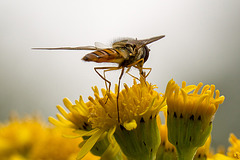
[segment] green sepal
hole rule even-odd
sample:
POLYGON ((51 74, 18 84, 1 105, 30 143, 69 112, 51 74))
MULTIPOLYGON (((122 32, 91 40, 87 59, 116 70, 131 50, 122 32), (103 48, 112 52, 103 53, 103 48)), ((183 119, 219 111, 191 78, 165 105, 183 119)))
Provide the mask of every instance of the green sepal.
POLYGON ((177 160, 177 156, 176 151, 174 148, 166 148, 164 144, 161 144, 158 149, 156 160, 177 160))
POLYGON ((168 136, 169 142, 173 144, 176 148, 178 155, 178 159, 181 160, 192 160, 192 159, 196 152, 198 148, 202 146, 206 141, 211 132, 212 128, 212 122, 207 121, 207 120, 202 118, 200 115, 196 117, 197 116, 191 115, 185 115, 183 116, 182 114, 178 115, 174 112, 168 112, 167 120, 168 132, 168 136))
POLYGON ((161 140, 158 127, 157 124, 156 117, 149 117, 151 118, 147 120, 141 119, 138 123, 137 121, 137 125, 136 129, 130 130, 130 131, 125 128, 121 125, 120 126, 116 128, 116 132, 114 134, 115 138, 119 145, 122 151, 126 156, 129 160, 155 160, 158 148, 160 144, 161 140))

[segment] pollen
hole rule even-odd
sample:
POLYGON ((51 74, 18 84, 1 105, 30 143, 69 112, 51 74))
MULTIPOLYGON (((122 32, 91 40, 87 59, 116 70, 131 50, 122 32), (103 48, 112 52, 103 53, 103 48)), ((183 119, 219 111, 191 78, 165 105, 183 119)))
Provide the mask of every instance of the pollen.
MULTIPOLYGON (((149 120, 152 117, 156 117, 159 111, 164 105, 164 99, 158 92, 154 90, 157 87, 148 83, 143 80, 138 84, 135 79, 132 87, 127 86, 129 85, 124 84, 124 89, 119 93, 119 97, 118 101, 119 107, 120 123, 124 126, 129 130, 136 128, 141 119, 145 121, 149 120)), ((107 94, 108 95, 100 99, 99 91, 97 87, 93 88, 95 99, 89 96, 89 99, 93 104, 90 108, 91 111, 89 120, 92 124, 93 128, 97 127, 98 128, 103 128, 108 129, 114 126, 118 125, 117 103, 117 90, 118 86, 116 84, 115 89, 115 93, 111 92, 109 93, 104 89, 101 90, 102 94, 103 95, 107 94)))

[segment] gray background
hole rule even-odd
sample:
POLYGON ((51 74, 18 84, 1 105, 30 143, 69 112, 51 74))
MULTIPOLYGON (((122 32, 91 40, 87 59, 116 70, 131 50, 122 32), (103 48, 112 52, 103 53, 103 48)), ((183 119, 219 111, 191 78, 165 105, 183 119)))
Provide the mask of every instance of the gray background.
MULTIPOLYGON (((224 104, 220 106, 215 117, 213 129, 213 146, 223 144, 227 146, 229 133, 233 132, 240 138, 239 116, 240 112, 239 107, 240 71, 239 73, 240 47, 240 0, 213 0, 209 1, 203 0, 191 0, 141 1, 137 0, 105 1, 91 0, 87 1, 39 0, 24 0, 20 1, 14 0, 2 1, 0 3, 0 114, 0 121, 6 121, 11 111, 17 111, 20 115, 40 113, 46 121, 48 116, 54 116, 57 111, 55 107, 58 104, 62 105, 62 98, 67 97, 74 102, 81 94, 86 102, 88 96, 93 94, 90 86, 104 87, 104 83, 93 70, 93 66, 113 66, 108 64, 84 63, 81 59, 88 51, 41 51, 31 50, 32 47, 47 47, 93 45, 95 41, 110 44, 115 39, 121 37, 130 37, 142 39, 165 34, 165 38, 150 45, 151 52, 149 59, 144 66, 153 68, 148 80, 159 87, 158 92, 164 92, 167 83, 172 77, 179 85, 183 80, 190 84, 197 84, 201 81, 205 84, 214 84, 226 98, 224 104)), ((119 72, 112 72, 107 75, 108 79, 116 84, 119 72)), ((131 77, 124 75, 122 82, 132 85, 131 77)))

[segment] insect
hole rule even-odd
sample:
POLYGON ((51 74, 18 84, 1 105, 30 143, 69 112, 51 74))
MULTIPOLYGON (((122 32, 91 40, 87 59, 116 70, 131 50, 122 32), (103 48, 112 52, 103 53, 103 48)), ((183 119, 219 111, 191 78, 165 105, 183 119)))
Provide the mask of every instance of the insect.
POLYGON ((151 68, 143 68, 143 64, 148 60, 149 54, 150 49, 146 46, 149 44, 165 37, 165 35, 160 35, 162 36, 158 36, 147 39, 140 40, 134 39, 128 39, 128 38, 117 41, 112 44, 112 47, 99 47, 97 42, 96 44, 95 42, 95 46, 91 46, 69 47, 47 48, 33 48, 33 49, 56 50, 96 50, 92 52, 85 55, 82 59, 82 60, 86 61, 90 61, 100 63, 106 62, 119 64, 118 65, 117 67, 95 67, 94 69, 99 76, 105 81, 106 88, 110 92, 111 83, 110 81, 106 79, 105 72, 110 71, 117 70, 121 70, 121 72, 118 81, 117 105, 118 122, 120 122, 119 115, 119 106, 118 101, 120 86, 120 82, 126 68, 126 73, 133 77, 138 79, 138 78, 129 73, 131 67, 137 68, 139 70, 140 76, 144 76, 145 79, 149 74, 151 72, 151 68), (143 71, 143 69, 149 70, 149 71, 146 75, 143 71), (103 75, 100 74, 99 70, 103 70, 103 75), (107 88, 107 84, 108 82, 108 86, 107 88))

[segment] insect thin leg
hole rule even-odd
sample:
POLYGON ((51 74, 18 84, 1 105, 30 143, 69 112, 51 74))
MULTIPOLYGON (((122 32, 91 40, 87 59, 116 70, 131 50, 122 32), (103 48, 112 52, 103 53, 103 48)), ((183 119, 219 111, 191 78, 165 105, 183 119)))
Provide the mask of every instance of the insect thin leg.
POLYGON ((124 72, 124 67, 122 67, 122 69, 121 73, 119 77, 118 87, 117 98, 117 109, 118 119, 118 123, 120 123, 120 118, 119 115, 120 117, 119 110, 119 103, 118 103, 120 88, 120 82, 124 72))
MULTIPOLYGON (((150 73, 152 70, 152 68, 140 68, 143 70, 148 70, 147 74, 144 74, 145 72, 142 73, 142 75, 144 78, 148 77, 150 73)), ((139 67, 140 66, 133 66, 136 68, 140 70, 139 67)))
POLYGON ((144 77, 145 78, 147 77, 144 75, 142 69, 143 71, 143 66, 142 68, 144 61, 144 59, 142 58, 137 61, 127 66, 128 68, 129 69, 125 72, 128 74, 132 77, 140 81, 140 79, 135 76, 133 76, 133 75, 129 73, 131 67, 133 66, 139 70, 140 75, 144 77))
POLYGON ((95 67, 94 69, 97 74, 105 81, 106 90, 110 92, 111 82, 105 78, 105 74, 103 77, 97 70, 98 70, 102 69, 100 70, 105 69, 109 69, 109 67, 95 67), (107 87, 107 82, 109 85, 109 87, 107 87))
POLYGON ((127 69, 126 73, 135 79, 139 80, 140 82, 140 79, 133 75, 129 73, 129 72, 131 68, 131 66, 127 69))
MULTIPOLYGON (((107 85, 107 81, 105 80, 105 86, 108 92, 109 91, 110 93, 111 81, 109 84, 109 88, 107 85)), ((103 74, 104 80, 105 78, 106 80, 106 75, 105 74, 106 70, 103 70, 103 74)))
POLYGON ((142 69, 143 70, 144 59, 143 58, 138 61, 136 62, 139 62, 135 64, 139 67, 137 67, 139 70, 140 74, 144 76, 143 73, 142 69))
POLYGON ((135 68, 138 68, 140 73, 142 74, 142 67, 144 63, 144 59, 142 58, 133 63, 127 66, 128 67, 135 66, 135 65, 139 66, 135 68))
POLYGON ((147 74, 146 73, 145 78, 148 77, 148 76, 152 70, 152 68, 142 68, 143 70, 146 69, 144 70, 149 70, 147 74))
MULTIPOLYGON (((95 67, 94 69, 97 74, 105 81, 105 84, 107 92, 111 93, 110 92, 111 82, 110 81, 106 79, 105 74, 105 72, 115 70, 121 69, 118 67, 95 67), (102 75, 96 70, 103 70, 103 75, 102 75), (107 82, 109 85, 109 87, 107 87, 107 82)), ((107 99, 108 101, 108 98, 107 99)))
MULTIPOLYGON (((108 67, 107 69, 103 70, 103 76, 106 80, 106 73, 105 75, 106 72, 120 69, 119 67, 108 67)), ((107 87, 106 81, 105 80, 106 89, 107 87)), ((109 89, 110 92, 110 85, 108 89, 109 89)))
MULTIPOLYGON (((106 79, 106 73, 105 75, 106 72, 120 69, 119 67, 109 67, 109 69, 107 69, 103 70, 103 74, 105 79, 106 79)), ((110 93, 111 83, 110 84, 108 89, 107 86, 107 82, 105 81, 106 90, 107 88, 109 93, 110 93)), ((106 104, 108 100, 108 96, 107 99, 105 103, 106 104)))

